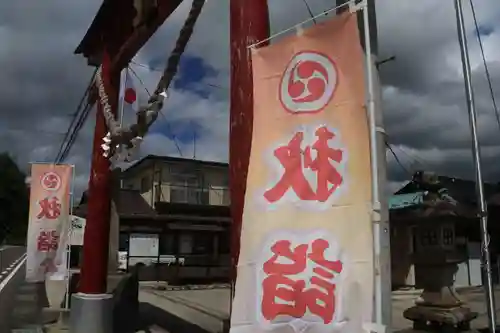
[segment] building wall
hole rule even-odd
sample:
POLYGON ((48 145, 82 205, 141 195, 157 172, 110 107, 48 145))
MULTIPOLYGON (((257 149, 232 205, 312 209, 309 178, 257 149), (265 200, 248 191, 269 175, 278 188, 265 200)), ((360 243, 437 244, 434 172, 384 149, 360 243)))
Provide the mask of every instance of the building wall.
POLYGON ((228 168, 209 167, 205 169, 205 183, 209 190, 209 197, 211 205, 221 205, 226 206, 230 205, 229 185, 228 180, 229 175, 228 168))
POLYGON ((228 167, 205 165, 197 161, 175 162, 165 162, 157 161, 148 168, 128 179, 124 179, 123 184, 124 188, 136 189, 141 191, 141 194, 148 203, 153 207, 155 202, 182 202, 185 195, 186 202, 205 205, 230 205, 230 199, 228 181, 228 167))
POLYGON ((391 236, 390 240, 391 250, 391 272, 392 284, 394 288, 411 285, 415 285, 414 276, 414 267, 412 263, 411 255, 413 250, 412 247, 413 241, 412 228, 406 225, 398 225, 396 226, 391 226, 391 236))
POLYGON ((153 205, 154 194, 153 191, 153 168, 148 168, 143 170, 133 177, 123 179, 123 183, 122 187, 128 189, 140 190, 142 196, 148 204, 153 205))

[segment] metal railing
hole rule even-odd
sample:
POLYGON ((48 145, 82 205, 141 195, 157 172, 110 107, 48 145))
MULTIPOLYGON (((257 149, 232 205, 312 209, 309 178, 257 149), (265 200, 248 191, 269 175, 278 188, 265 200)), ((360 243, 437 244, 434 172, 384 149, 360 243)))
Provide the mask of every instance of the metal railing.
POLYGON ((211 186, 190 186, 170 184, 157 184, 155 187, 155 201, 158 202, 185 203, 197 205, 213 205, 228 206, 230 203, 230 194, 228 188, 211 186))
POLYGON ((142 256, 127 256, 125 270, 129 270, 139 264, 139 279, 147 281, 170 281, 168 282, 187 280, 228 280, 230 271, 230 256, 227 254, 221 254, 215 257, 210 254, 190 254, 182 255, 176 255, 142 256))

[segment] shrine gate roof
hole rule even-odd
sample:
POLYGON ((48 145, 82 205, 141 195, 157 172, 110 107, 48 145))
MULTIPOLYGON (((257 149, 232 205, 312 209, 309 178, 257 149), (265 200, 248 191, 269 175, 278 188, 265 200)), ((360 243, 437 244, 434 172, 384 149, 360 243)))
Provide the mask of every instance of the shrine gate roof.
POLYGON ((88 59, 89 64, 95 66, 100 64, 100 54, 102 53, 104 44, 107 48, 111 48, 112 53, 119 54, 121 59, 117 61, 120 66, 126 65, 128 62, 149 39, 153 34, 173 12, 183 0, 103 0, 101 5, 88 30, 74 52, 76 54, 81 54, 88 59))

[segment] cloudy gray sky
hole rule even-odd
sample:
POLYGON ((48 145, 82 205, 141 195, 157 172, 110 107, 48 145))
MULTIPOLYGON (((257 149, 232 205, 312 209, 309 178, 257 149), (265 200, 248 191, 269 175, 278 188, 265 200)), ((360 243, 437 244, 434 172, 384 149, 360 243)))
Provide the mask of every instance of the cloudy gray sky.
MULTIPOLYGON (((395 55, 397 60, 382 66, 380 75, 383 83, 384 111, 389 140, 407 171, 425 169, 448 175, 472 179, 472 162, 470 139, 453 4, 453 0, 377 0, 377 8, 381 58, 395 55)), ((0 97, 2 104, 0 115, 0 151, 8 151, 27 169, 29 162, 53 161, 73 113, 92 72, 82 57, 72 53, 92 21, 101 1, 49 0, 40 2, 17 0, 0 2, 0 69, 0 97)), ((193 144, 188 129, 196 136, 196 158, 227 162, 229 62, 228 33, 228 0, 208 0, 186 53, 187 62, 182 68, 162 117, 144 143, 141 154, 179 155, 172 139, 175 134, 184 156, 193 157, 193 144)), ((495 117, 481 59, 468 1, 464 1, 477 107, 479 112, 479 128, 486 180, 500 182, 500 170, 497 166, 500 155, 500 129, 495 117)), ((190 5, 190 1, 186 0, 135 58, 135 62, 147 66, 131 65, 149 89, 154 89, 160 73, 147 67, 162 69, 190 5)), ((500 102, 500 5, 497 0, 474 0, 496 96, 500 102)), ((272 31, 277 32, 308 18, 309 14, 302 0, 277 0, 269 0, 272 31)), ((77 176, 76 181, 77 191, 85 189, 88 178, 93 118, 89 118, 66 162, 76 164, 77 176)), ((390 188, 394 189, 410 177, 388 153, 390 188)), ((331 8, 334 0, 306 0, 315 14, 331 8)), ((145 92, 135 78, 137 88, 145 99, 145 92)))

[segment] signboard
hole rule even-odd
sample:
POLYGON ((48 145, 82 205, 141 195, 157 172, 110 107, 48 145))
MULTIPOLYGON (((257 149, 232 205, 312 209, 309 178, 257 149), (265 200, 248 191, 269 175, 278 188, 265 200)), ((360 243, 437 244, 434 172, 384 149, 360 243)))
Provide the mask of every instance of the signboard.
POLYGON ((130 234, 129 249, 130 249, 129 256, 134 257, 154 257, 155 259, 158 257, 159 245, 159 238, 158 234, 144 234, 134 233, 130 234))
POLYGON ((121 270, 127 270, 127 264, 128 252, 126 251, 119 251, 118 254, 118 269, 121 270))
POLYGON ((374 291, 371 186, 369 132, 365 98, 364 56, 360 44, 356 15, 348 12, 270 46, 252 50, 252 61, 254 85, 254 124, 241 237, 241 244, 231 322, 231 333, 290 332, 362 332, 361 326, 372 321, 374 291))
POLYGON ((43 281, 47 278, 55 280, 63 280, 66 276, 67 262, 66 249, 69 231, 70 189, 70 182, 72 175, 72 166, 68 165, 40 164, 32 164, 31 175, 31 189, 30 198, 29 221, 27 240, 26 281, 31 282, 38 282, 43 281))
POLYGON ((86 223, 86 219, 77 216, 71 215, 70 220, 71 218, 71 234, 70 241, 71 245, 83 246, 84 232, 86 223))

